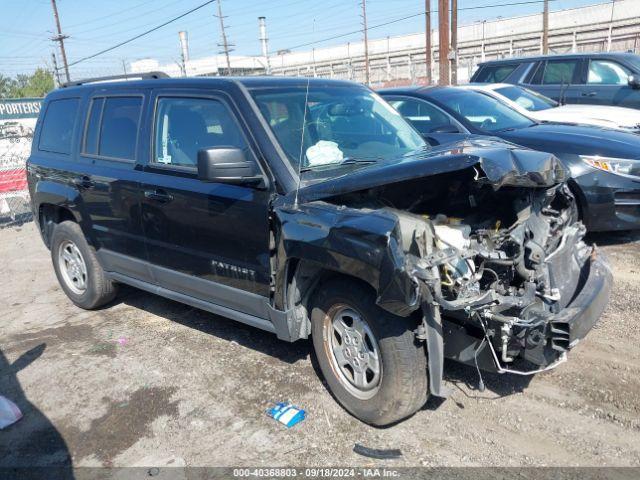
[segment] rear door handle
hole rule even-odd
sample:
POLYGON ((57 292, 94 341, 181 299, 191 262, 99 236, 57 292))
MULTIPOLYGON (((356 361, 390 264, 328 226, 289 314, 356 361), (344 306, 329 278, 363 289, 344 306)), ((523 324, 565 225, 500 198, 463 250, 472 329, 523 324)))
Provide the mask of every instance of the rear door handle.
POLYGON ((595 97, 597 94, 597 92, 593 91, 591 92, 585 92, 581 93, 581 96, 586 97, 595 97))
POLYGON ((89 189, 95 186, 95 184, 91 179, 89 176, 84 175, 84 176, 74 178, 72 181, 74 185, 81 189, 89 189))
POLYGON ((156 201, 162 203, 167 203, 173 200, 173 196, 169 194, 163 190, 158 189, 156 190, 145 190, 144 192, 145 198, 156 201))

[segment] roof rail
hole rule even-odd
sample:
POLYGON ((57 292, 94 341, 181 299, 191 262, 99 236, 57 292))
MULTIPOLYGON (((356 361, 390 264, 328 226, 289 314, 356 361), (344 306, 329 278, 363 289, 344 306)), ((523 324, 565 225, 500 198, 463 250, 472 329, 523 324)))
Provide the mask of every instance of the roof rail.
POLYGON ((86 84, 106 82, 114 80, 150 79, 170 78, 168 74, 160 71, 155 71, 153 72, 137 73, 117 75, 100 77, 90 78, 72 81, 61 84, 61 88, 73 86, 78 86, 86 84))

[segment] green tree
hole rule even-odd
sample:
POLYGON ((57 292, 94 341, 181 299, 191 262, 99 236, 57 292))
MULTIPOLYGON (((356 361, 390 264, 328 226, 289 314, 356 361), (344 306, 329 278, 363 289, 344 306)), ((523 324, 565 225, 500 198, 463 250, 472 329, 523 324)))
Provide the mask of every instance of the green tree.
POLYGON ((34 73, 30 75, 24 74, 19 74, 14 78, 5 77, 0 75, 0 97, 7 98, 43 97, 54 88, 54 82, 52 72, 43 68, 37 68, 34 73))
POLYGON ((0 98, 6 98, 10 97, 13 92, 15 80, 9 77, 4 76, 0 74, 0 98))
POLYGON ((39 67, 31 76, 23 75, 18 75, 18 81, 19 87, 16 92, 16 98, 33 97, 43 97, 49 92, 54 89, 54 84, 53 75, 51 71, 39 67))

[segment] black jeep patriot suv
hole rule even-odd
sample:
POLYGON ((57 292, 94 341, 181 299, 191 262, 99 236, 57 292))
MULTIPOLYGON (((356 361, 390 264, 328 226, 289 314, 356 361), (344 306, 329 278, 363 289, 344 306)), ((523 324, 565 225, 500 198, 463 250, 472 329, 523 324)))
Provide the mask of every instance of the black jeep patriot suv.
POLYGON ((574 200, 564 181, 566 172, 554 156, 491 140, 468 140, 434 150, 398 113, 368 88, 348 82, 318 79, 252 78, 152 79, 67 86, 48 94, 38 121, 27 171, 33 211, 63 290, 76 305, 89 310, 112 301, 121 282, 272 332, 287 342, 311 336, 319 365, 333 394, 348 411, 369 424, 384 425, 403 419, 421 407, 429 394, 447 396, 442 377, 444 357, 502 373, 530 374, 556 366, 597 321, 608 300, 612 278, 604 259, 582 241, 584 226, 577 221, 574 200))

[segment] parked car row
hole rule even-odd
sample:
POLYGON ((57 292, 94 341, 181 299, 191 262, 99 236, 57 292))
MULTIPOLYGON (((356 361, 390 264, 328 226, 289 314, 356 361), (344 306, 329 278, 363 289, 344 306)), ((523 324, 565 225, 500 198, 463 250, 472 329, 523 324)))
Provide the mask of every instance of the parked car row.
POLYGON ((375 425, 387 425, 409 416, 423 406, 428 395, 447 397, 442 375, 445 357, 493 372, 529 375, 556 367, 593 327, 609 300, 612 278, 606 260, 583 242, 585 223, 592 229, 629 228, 637 222, 636 160, 640 136, 618 130, 537 122, 488 93, 469 88, 411 88, 380 91, 383 98, 362 85, 337 80, 275 77, 168 79, 150 74, 146 80, 108 83, 82 82, 54 91, 44 100, 27 167, 32 209, 62 289, 74 304, 86 309, 99 308, 115 298, 120 282, 269 331, 287 342, 312 337, 318 365, 336 399, 357 418, 375 425))
MULTIPOLYGON (((620 129, 605 128, 573 122, 569 123, 536 120, 503 98, 504 85, 496 84, 486 86, 470 85, 458 87, 405 87, 380 90, 380 94, 410 122, 431 145, 443 145, 478 136, 492 136, 525 147, 554 154, 571 172, 570 186, 576 198, 580 217, 590 231, 606 231, 635 229, 640 227, 640 135, 620 129)), ((542 96, 529 94, 522 88, 521 94, 534 101, 551 102, 542 96)), ((589 118, 575 117, 585 123, 589 123, 589 118)), ((588 107, 594 112, 598 107, 588 107)))
POLYGON ((538 92, 561 103, 574 104, 609 105, 640 109, 640 56, 629 53, 584 53, 579 54, 553 55, 496 60, 481 63, 471 78, 471 83, 508 83, 522 86, 538 92))

